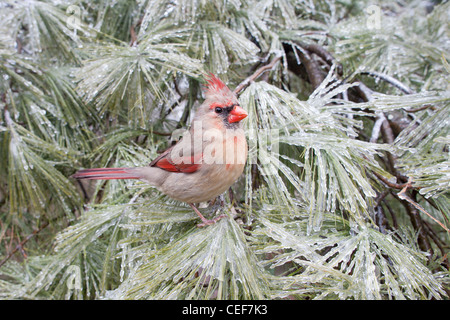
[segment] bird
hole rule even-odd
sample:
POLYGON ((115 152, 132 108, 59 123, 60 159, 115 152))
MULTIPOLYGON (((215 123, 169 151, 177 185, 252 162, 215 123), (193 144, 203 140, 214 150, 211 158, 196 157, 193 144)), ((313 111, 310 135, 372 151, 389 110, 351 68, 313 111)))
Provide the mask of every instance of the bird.
POLYGON ((248 147, 241 121, 249 115, 240 105, 235 93, 228 88, 222 80, 211 73, 204 76, 206 83, 204 87, 204 101, 197 109, 191 123, 190 129, 186 131, 178 142, 163 152, 146 166, 126 168, 98 168, 82 169, 71 176, 76 179, 95 179, 99 180, 118 179, 139 179, 155 187, 163 193, 176 200, 187 203, 200 218, 202 222, 196 226, 204 227, 215 223, 227 215, 221 215, 213 219, 206 219, 197 208, 195 204, 215 199, 226 191, 241 175, 244 169, 247 157, 248 147))

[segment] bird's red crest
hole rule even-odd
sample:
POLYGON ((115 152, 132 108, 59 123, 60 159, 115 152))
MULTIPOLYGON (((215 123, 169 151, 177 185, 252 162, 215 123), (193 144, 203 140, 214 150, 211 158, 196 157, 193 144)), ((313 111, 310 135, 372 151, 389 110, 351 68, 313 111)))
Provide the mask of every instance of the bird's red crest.
POLYGON ((209 92, 214 93, 212 92, 217 92, 227 87, 226 86, 218 77, 217 78, 214 74, 210 73, 205 78, 205 79, 207 82, 206 90, 209 92))

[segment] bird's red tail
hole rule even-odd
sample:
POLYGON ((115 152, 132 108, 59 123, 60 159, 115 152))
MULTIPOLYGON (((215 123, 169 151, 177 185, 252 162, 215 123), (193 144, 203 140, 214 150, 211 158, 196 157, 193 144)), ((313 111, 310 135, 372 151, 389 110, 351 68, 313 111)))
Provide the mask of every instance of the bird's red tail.
POLYGON ((141 178, 134 173, 132 169, 128 168, 93 168, 89 169, 80 170, 71 177, 78 179, 96 179, 100 180, 117 179, 137 179, 141 178))

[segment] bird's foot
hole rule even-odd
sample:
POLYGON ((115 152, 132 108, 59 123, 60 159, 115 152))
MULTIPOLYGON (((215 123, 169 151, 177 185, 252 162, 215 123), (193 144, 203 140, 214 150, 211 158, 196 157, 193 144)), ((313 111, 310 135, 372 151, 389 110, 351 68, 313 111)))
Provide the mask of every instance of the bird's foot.
POLYGON ((213 219, 208 219, 204 218, 202 219, 202 223, 196 225, 199 227, 199 228, 214 224, 218 221, 223 218, 225 218, 228 216, 225 214, 223 214, 213 219))
POLYGON ((225 214, 220 215, 217 217, 211 220, 210 219, 206 219, 194 205, 195 204, 189 203, 189 204, 191 207, 197 214, 201 219, 203 223, 197 224, 197 227, 203 227, 214 224, 219 220, 228 216, 225 214))

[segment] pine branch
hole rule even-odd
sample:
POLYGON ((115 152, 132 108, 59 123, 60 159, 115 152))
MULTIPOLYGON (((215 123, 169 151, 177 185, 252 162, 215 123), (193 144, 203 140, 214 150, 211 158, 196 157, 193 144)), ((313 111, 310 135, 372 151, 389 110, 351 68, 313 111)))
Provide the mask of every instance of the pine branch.
POLYGON ((408 184, 409 183, 400 184, 391 182, 385 178, 385 177, 380 174, 376 172, 374 172, 372 173, 385 184, 391 188, 400 189, 401 189, 405 188, 408 184))
POLYGON ((336 70, 338 75, 342 77, 343 71, 343 67, 333 56, 333 55, 322 46, 313 43, 311 44, 302 44, 301 46, 308 51, 317 55, 323 59, 329 66, 336 65, 336 70))
POLYGON ((312 57, 308 51, 304 49, 300 46, 295 46, 294 49, 297 53, 299 57, 301 62, 305 67, 306 71, 308 75, 308 78, 313 88, 314 89, 318 88, 320 84, 321 84, 325 77, 320 69, 319 65, 316 60, 312 57))
POLYGON ((139 19, 139 21, 135 24, 133 24, 130 28, 130 38, 131 38, 130 42, 130 46, 132 47, 137 45, 138 43, 138 41, 136 33, 136 27, 140 26, 142 24, 143 18, 143 17, 139 19))
POLYGON ((412 188, 413 179, 409 178, 408 182, 405 184, 401 191, 397 194, 400 199, 405 200, 415 207, 415 208, 419 210, 425 214, 430 218, 441 226, 446 232, 450 232, 449 228, 448 228, 441 222, 435 218, 430 214, 420 205, 416 202, 411 199, 406 193, 407 189, 412 188))
POLYGON ((44 222, 40 228, 36 230, 35 229, 32 233, 25 237, 25 239, 23 240, 18 244, 16 246, 1 262, 0 260, 0 268, 19 250, 21 250, 22 251, 26 243, 32 238, 39 233, 49 225, 49 222, 44 222))
POLYGON ((375 78, 380 79, 392 85, 400 90, 406 94, 412 94, 415 92, 409 88, 401 82, 393 77, 379 72, 373 71, 364 71, 359 73, 371 76, 375 78))
POLYGON ((254 81, 262 74, 266 71, 271 70, 279 60, 281 60, 282 56, 281 55, 277 55, 270 63, 257 69, 254 73, 243 81, 235 88, 234 93, 237 95, 246 87, 252 82, 254 81))

